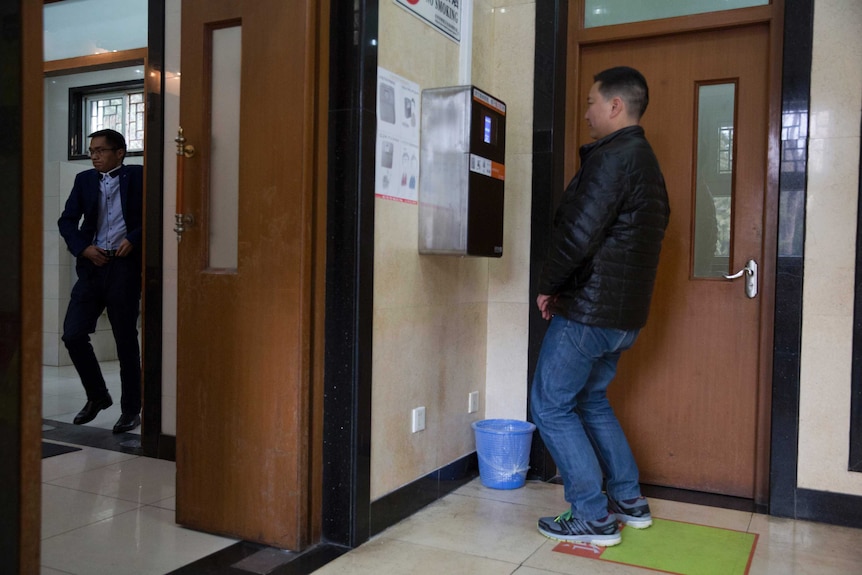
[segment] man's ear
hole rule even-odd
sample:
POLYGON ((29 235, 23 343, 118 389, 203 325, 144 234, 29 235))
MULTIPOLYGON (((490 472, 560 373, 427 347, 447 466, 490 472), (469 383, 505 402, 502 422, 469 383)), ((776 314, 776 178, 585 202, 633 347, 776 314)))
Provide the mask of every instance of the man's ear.
POLYGON ((122 161, 125 157, 126 153, 126 149, 121 148, 117 150, 117 151, 122 161))
POLYGON ((611 112, 610 117, 615 118, 621 114, 625 114, 625 104, 621 97, 615 95, 611 100, 611 112))

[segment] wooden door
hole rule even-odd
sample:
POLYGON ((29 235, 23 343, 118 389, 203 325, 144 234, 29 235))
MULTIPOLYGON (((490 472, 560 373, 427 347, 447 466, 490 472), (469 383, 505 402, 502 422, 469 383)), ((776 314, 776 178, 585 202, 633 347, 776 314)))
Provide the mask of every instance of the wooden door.
MULTIPOLYGON (((716 269, 732 273, 742 269, 750 258, 758 262, 760 275, 772 273, 772 255, 764 253, 763 245, 767 166, 769 26, 752 26, 617 42, 581 48, 579 92, 584 103, 594 74, 613 65, 629 65, 642 71, 650 86, 650 103, 642 123, 660 161, 667 182, 671 211, 649 320, 633 350, 623 354, 616 382, 610 388, 611 400, 639 462, 642 483, 760 499, 766 491, 766 477, 768 413, 760 353, 761 330, 770 330, 772 325, 761 325, 761 306, 771 305, 762 292, 752 299, 745 295, 743 280, 729 281, 720 277, 707 277, 697 268, 698 246, 715 245, 716 238, 696 240, 706 228, 693 222, 708 179, 724 178, 732 194, 712 203, 724 219, 726 237, 719 244, 726 256, 714 258, 716 269), (732 137, 722 139, 717 126, 698 127, 703 86, 731 85, 734 107, 731 111, 732 137), (696 167, 705 154, 711 155, 705 171, 696 167), (704 141, 716 142, 715 146, 703 146, 704 141), (724 145, 724 156, 716 149, 724 145)), ((580 143, 588 141, 585 129, 580 143)))
POLYGON ((325 90, 322 47, 326 34, 325 2, 314 0, 184 0, 182 4, 181 89, 180 119, 187 145, 195 146, 195 155, 182 159, 178 205, 195 220, 186 226, 178 249, 177 420, 177 521, 182 525, 298 551, 315 541, 319 527, 320 476, 318 419, 323 297, 322 267, 323 191, 325 90))

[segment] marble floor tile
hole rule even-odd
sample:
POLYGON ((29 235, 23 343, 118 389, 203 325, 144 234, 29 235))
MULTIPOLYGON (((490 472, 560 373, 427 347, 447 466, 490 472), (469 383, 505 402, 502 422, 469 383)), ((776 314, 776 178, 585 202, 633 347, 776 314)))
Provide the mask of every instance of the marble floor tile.
POLYGON ((233 544, 235 540, 185 529, 174 523, 174 511, 144 506, 75 530, 43 540, 41 560, 44 567, 78 575, 162 575, 233 544))
POLYGON ((176 495, 168 498, 149 504, 155 507, 176 511, 176 495))
POLYGON ((536 481, 527 481, 522 488, 506 490, 495 489, 483 486, 479 479, 468 483, 454 492, 460 495, 481 498, 546 509, 556 509, 557 514, 565 510, 568 506, 563 496, 563 489, 561 485, 536 481))
POLYGON ((79 446, 82 450, 47 458, 42 460, 42 481, 47 482, 93 470, 113 464, 132 459, 138 456, 114 451, 79 446))
POLYGON ((85 392, 82 388, 79 392, 66 391, 54 394, 43 393, 42 402, 42 417, 46 419, 50 419, 58 421, 67 421, 71 423, 74 416, 84 405, 87 401, 85 392), (66 419, 66 414, 72 414, 72 418, 66 419))
POLYGON ((450 495, 428 506, 418 514, 408 518, 387 530, 382 535, 390 539, 436 547, 445 550, 497 559, 511 563, 520 564, 539 548, 547 540, 534 528, 537 517, 554 513, 553 509, 544 509, 455 494, 450 495))
POLYGON ((392 540, 382 537, 371 541, 357 549, 339 558, 314 572, 317 575, 380 575, 397 573, 401 575, 433 575, 461 573, 475 575, 510 575, 519 565, 472 554, 452 552, 442 553, 439 548, 396 540, 392 540))
MULTIPOLYGON (((224 549, 237 541, 182 528, 175 523, 176 495, 176 463, 85 446, 79 451, 42 459, 42 575, 94 575, 121 573, 125 575, 163 575, 224 549)), ((557 544, 539 534, 535 527, 538 516, 559 514, 566 506, 561 485, 530 481, 520 489, 500 490, 484 487, 478 478, 314 572, 318 575, 436 575, 444 573, 480 575, 642 575, 647 569, 572 556, 552 551, 557 544)), ((842 575, 862 572, 862 530, 772 517, 751 513, 651 498, 650 503, 655 517, 756 533, 759 537, 749 575, 842 575)))
POLYGON ((97 522, 131 510, 141 506, 137 503, 48 484, 42 484, 42 514, 41 531, 43 539, 71 531, 97 522))
POLYGON ((759 536, 756 550, 749 575, 807 574, 834 575, 862 572, 862 530, 843 527, 774 517, 763 515, 755 515, 750 530, 759 536))
MULTIPOLYGON (((165 574, 234 544, 234 540, 185 529, 175 524, 175 463, 90 448, 44 460, 42 575, 100 575, 107 572, 134 575, 165 574)), ((495 490, 484 487, 478 478, 314 572, 318 575, 417 575, 447 573, 467 573, 478 575, 638 575, 646 572, 642 568, 577 557, 553 551, 557 543, 541 536, 535 529, 536 518, 561 511, 563 486, 532 482, 517 490, 495 490)), ((654 514, 664 518, 757 533, 759 538, 751 566, 750 575, 834 575, 856 573, 862 561, 861 530, 663 500, 650 499, 654 514)))
POLYGON ((130 459, 81 473, 47 481, 51 484, 87 492, 144 504, 153 503, 174 496, 176 492, 175 483, 176 467, 174 462, 141 457, 130 459))

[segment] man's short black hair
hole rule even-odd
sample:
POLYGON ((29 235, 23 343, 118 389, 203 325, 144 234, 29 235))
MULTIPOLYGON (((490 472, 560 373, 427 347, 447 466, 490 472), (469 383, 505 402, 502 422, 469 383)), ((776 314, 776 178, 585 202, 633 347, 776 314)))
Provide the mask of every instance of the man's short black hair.
POLYGON ((96 137, 104 137, 107 143, 113 148, 120 150, 126 151, 126 142, 124 136, 120 133, 111 129, 103 129, 92 133, 88 137, 92 139, 96 137))
POLYGON ((649 103, 649 92, 646 80, 640 72, 633 68, 624 66, 604 70, 594 76, 594 82, 600 82, 599 91, 605 99, 615 96, 622 98, 630 112, 636 114, 638 120, 642 117, 649 103))

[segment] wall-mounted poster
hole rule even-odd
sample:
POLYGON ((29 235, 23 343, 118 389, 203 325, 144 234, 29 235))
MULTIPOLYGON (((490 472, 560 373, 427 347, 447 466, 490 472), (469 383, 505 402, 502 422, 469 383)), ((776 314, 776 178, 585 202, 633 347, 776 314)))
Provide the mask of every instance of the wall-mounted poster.
POLYGON ((375 174, 375 192, 377 197, 416 204, 417 198, 419 171, 420 89, 418 85, 382 68, 378 68, 377 113, 377 158, 375 174))

